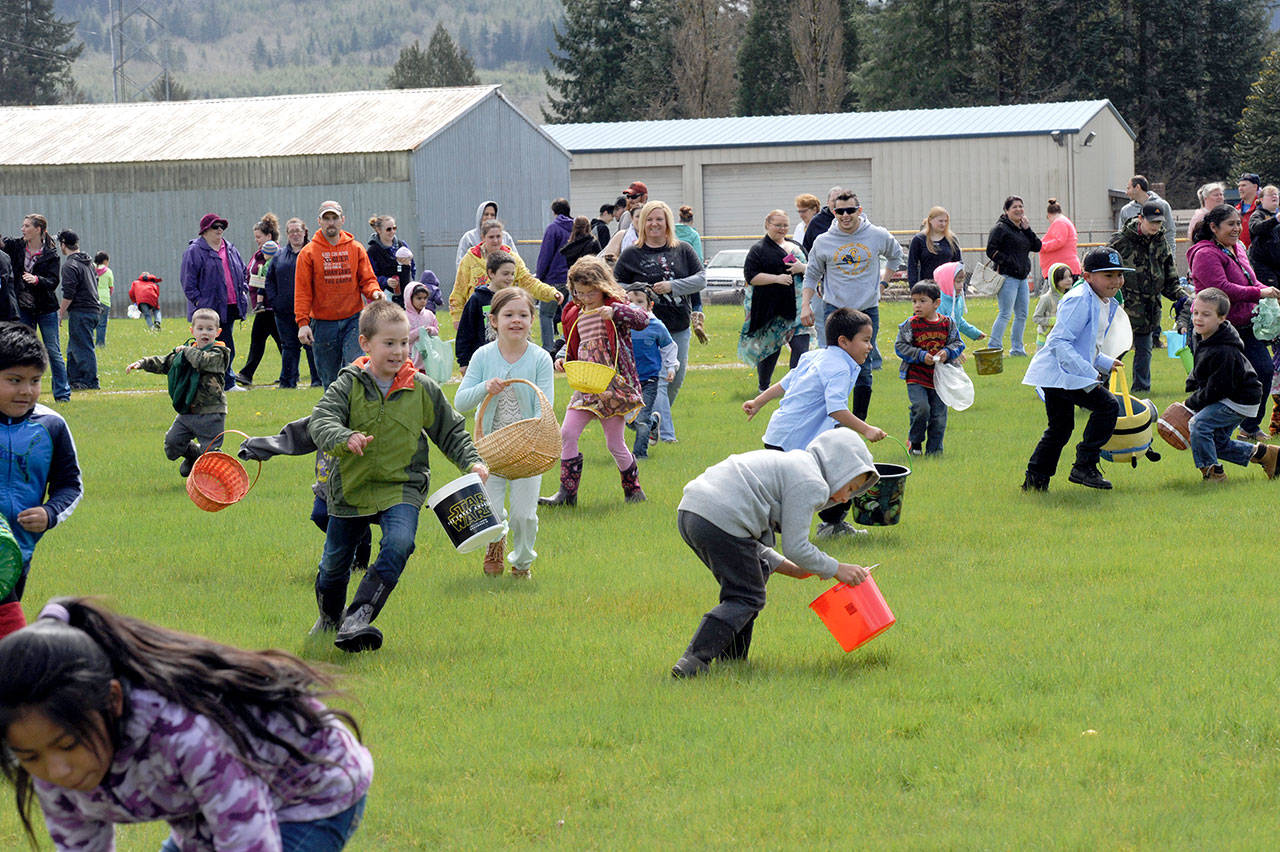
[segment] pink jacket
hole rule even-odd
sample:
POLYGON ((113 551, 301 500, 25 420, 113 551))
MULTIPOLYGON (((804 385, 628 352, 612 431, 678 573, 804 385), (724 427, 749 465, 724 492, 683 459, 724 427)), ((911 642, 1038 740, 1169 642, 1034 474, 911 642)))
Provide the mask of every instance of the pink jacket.
POLYGON ((1261 288, 1242 245, 1237 242, 1234 247, 1235 260, 1213 239, 1196 242, 1188 251, 1188 261, 1192 280, 1196 293, 1213 286, 1220 289, 1230 298, 1231 306, 1226 319, 1238 328, 1250 326, 1253 309, 1261 298, 1261 288))
POLYGON ((1039 254, 1041 270, 1048 270, 1054 263, 1064 263, 1077 277, 1082 273, 1077 248, 1077 231, 1073 223, 1065 216, 1061 216, 1050 224, 1041 240, 1042 246, 1039 254))

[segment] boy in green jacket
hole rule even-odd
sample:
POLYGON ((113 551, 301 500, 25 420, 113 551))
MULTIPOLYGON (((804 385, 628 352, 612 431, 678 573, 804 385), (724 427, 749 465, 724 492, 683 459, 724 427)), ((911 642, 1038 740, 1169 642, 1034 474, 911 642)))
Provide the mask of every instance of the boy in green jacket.
POLYGON ((308 432, 318 448, 334 455, 338 461, 330 475, 326 540, 315 586, 320 615, 311 634, 336 630, 335 645, 348 653, 381 648, 382 632, 371 624, 384 606, 413 550, 419 514, 429 489, 429 441, 435 444, 460 470, 475 472, 484 480, 489 476, 466 430, 464 418, 455 411, 435 382, 416 371, 410 361, 409 326, 404 309, 385 299, 367 305, 359 316, 359 343, 365 355, 342 369, 310 416, 308 432), (349 606, 344 610, 349 569, 358 541, 374 522, 382 529, 378 557, 367 570, 349 606))

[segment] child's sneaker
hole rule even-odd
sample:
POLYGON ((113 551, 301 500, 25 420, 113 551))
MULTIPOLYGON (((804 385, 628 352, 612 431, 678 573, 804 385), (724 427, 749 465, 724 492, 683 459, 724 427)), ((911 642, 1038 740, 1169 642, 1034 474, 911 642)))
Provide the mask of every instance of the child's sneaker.
POLYGON ((1071 470, 1068 478, 1069 482, 1101 490, 1112 490, 1112 483, 1102 476, 1096 465, 1074 465, 1071 470))
POLYGON ((1227 481, 1227 476, 1224 469, 1220 464, 1216 464, 1200 469, 1203 481, 1217 483, 1227 481))
POLYGON ((511 569, 511 574, 513 578, 526 580, 531 579, 531 568, 518 568, 513 566, 511 569))
POLYGON ((857 536, 869 534, 867 530, 856 528, 846 521, 841 521, 834 523, 820 522, 814 535, 818 538, 835 538, 847 536, 857 536))
POLYGON ((1025 474, 1024 481, 1021 487, 1024 492, 1047 492, 1049 489, 1049 477, 1028 470, 1025 474))

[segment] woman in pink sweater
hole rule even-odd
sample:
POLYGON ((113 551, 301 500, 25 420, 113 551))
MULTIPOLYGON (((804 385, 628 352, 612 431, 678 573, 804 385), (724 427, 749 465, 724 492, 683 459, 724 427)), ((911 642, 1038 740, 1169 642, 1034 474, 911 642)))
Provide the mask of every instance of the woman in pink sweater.
POLYGON ((1050 223, 1041 241, 1042 245, 1039 255, 1041 270, 1048 270, 1056 263, 1064 263, 1076 277, 1081 276, 1081 267, 1078 255, 1078 246, 1077 231, 1070 219, 1063 214, 1060 202, 1055 198, 1049 198, 1047 206, 1047 218, 1050 223))

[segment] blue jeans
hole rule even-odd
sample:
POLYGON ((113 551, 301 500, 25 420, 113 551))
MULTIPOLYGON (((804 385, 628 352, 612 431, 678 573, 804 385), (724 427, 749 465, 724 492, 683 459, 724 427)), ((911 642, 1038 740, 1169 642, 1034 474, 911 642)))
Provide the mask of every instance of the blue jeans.
POLYGON ((96 346, 100 348, 106 346, 106 339, 107 325, 110 312, 110 305, 103 305, 101 309, 100 316, 96 329, 96 346))
POLYGON ((21 321, 28 326, 38 329, 47 352, 54 399, 60 401, 70 400, 71 391, 60 345, 59 329, 60 325, 58 312, 54 311, 36 316, 24 310, 21 314, 21 321))
POLYGON ((641 381, 641 391, 644 407, 636 417, 634 422, 636 437, 632 452, 637 458, 646 458, 648 454, 649 439, 651 431, 651 418, 655 410, 655 406, 658 396, 661 379, 657 376, 641 381))
POLYGON ((826 344, 825 328, 826 304, 820 294, 816 293, 810 298, 810 306, 814 315, 814 325, 811 332, 811 348, 825 348, 826 344))
POLYGON ((927 388, 918 383, 907 382, 907 392, 909 403, 909 433, 908 437, 912 450, 923 448, 925 453, 930 454, 941 453, 947 420, 947 408, 933 388, 927 388))
POLYGON ((690 327, 682 331, 670 333, 677 346, 678 364, 674 378, 671 382, 661 379, 655 407, 662 415, 662 421, 659 432, 662 441, 675 441, 676 437, 671 410, 684 380, 688 364, 688 355, 692 331, 690 327))
POLYGON ((1151 387, 1151 380, 1150 365, 1153 348, 1153 334, 1134 334, 1133 383, 1131 388, 1132 392, 1148 392, 1151 387))
POLYGON ((67 371, 69 384, 73 385, 78 389, 98 389, 97 365, 94 341, 94 334, 100 315, 100 311, 68 310, 68 326, 67 371))
MULTIPOLYGON (((539 302, 538 305, 542 348, 554 354, 555 326, 560 321, 562 306, 554 301, 539 302)), ((567 286, 563 283, 556 283, 547 282, 568 298, 567 286)))
POLYGON ((139 304, 138 307, 144 321, 149 328, 156 326, 160 323, 162 318, 160 309, 146 304, 139 304))
POLYGON ((1221 402, 1215 402, 1198 411, 1190 420, 1190 447, 1196 468, 1204 468, 1215 464, 1221 459, 1243 466, 1247 466, 1254 451, 1254 445, 1231 438, 1232 430, 1241 424, 1244 417, 1221 402))
POLYGON ((381 534, 377 558, 369 568, 386 586, 395 587, 408 559, 414 551, 420 508, 409 503, 400 503, 374 515, 355 517, 329 516, 323 553, 319 568, 318 591, 346 588, 353 559, 358 546, 374 522, 380 526, 381 534))
POLYGON ((281 358, 281 366, 279 387, 283 389, 296 388, 299 378, 299 370, 301 347, 298 337, 298 328, 291 312, 287 317, 283 312, 275 311, 273 313, 279 339, 281 358))
POLYGON ((312 319, 310 324, 314 335, 314 352, 321 383, 326 388, 333 383, 341 369, 359 357, 361 353, 358 340, 358 323, 359 313, 342 320, 324 320, 312 319))
POLYGON ((1027 281, 1006 276, 997 294, 998 314, 992 326, 988 341, 992 347, 1003 348, 1003 335, 1012 315, 1010 355, 1026 355, 1023 339, 1029 304, 1029 291, 1027 281))
MULTIPOLYGON (((355 833, 361 822, 367 799, 367 794, 346 810, 332 816, 306 822, 280 822, 279 827, 283 852, 340 852, 355 833)), ((180 852, 180 847, 169 837, 162 846, 160 852, 180 852)))
MULTIPOLYGON (((879 322, 879 314, 878 305, 860 309, 872 320, 872 337, 873 347, 861 369, 855 383, 855 387, 871 388, 873 384, 872 371, 881 368, 883 359, 876 344, 878 338, 879 322)), ((824 303, 824 314, 828 317, 836 311, 838 307, 829 303, 824 303)), ((821 332, 825 339, 825 327, 821 332)))

